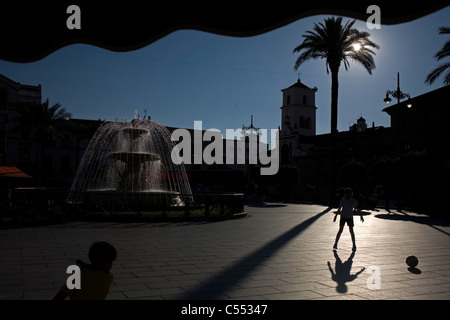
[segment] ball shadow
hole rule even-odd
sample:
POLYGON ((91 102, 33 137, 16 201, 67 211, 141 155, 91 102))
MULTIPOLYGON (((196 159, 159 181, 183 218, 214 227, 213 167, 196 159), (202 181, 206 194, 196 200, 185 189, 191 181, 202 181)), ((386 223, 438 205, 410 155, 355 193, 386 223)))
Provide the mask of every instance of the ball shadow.
POLYGON ((415 267, 408 267, 408 271, 414 274, 420 274, 422 273, 421 270, 415 267))

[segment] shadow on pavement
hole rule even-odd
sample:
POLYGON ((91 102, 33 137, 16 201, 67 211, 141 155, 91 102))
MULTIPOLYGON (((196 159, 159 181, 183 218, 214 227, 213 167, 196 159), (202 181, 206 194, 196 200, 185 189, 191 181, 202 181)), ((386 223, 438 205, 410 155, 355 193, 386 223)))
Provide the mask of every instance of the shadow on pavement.
POLYGON ((276 208, 285 207, 288 205, 286 204, 269 204, 264 203, 260 204, 247 204, 245 205, 249 207, 262 208, 276 208))
POLYGON ((421 270, 416 267, 408 267, 408 271, 414 274, 420 274, 422 273, 421 270))
POLYGON ((438 226, 445 227, 450 227, 450 219, 446 219, 442 217, 422 216, 416 216, 410 215, 405 212, 396 212, 398 213, 390 212, 392 213, 379 214, 375 215, 375 217, 388 220, 409 221, 422 224, 427 225, 436 230, 449 236, 450 236, 450 233, 438 227, 438 226))
POLYGON ((186 300, 207 299, 209 300, 220 299, 224 293, 225 293, 249 275, 255 269, 276 252, 306 229, 324 214, 330 211, 333 207, 328 207, 327 209, 304 221, 278 237, 248 256, 239 261, 229 268, 216 276, 195 291, 189 293, 181 299, 186 300))
POLYGON ((350 274, 352 266, 354 256, 357 251, 353 251, 346 261, 343 263, 338 254, 336 250, 333 250, 336 262, 335 263, 335 269, 333 270, 329 261, 328 263, 328 267, 331 274, 331 279, 337 283, 336 291, 340 293, 346 293, 348 290, 346 283, 355 280, 358 276, 358 275, 364 271, 364 268, 360 268, 362 269, 356 273, 352 275, 350 274))

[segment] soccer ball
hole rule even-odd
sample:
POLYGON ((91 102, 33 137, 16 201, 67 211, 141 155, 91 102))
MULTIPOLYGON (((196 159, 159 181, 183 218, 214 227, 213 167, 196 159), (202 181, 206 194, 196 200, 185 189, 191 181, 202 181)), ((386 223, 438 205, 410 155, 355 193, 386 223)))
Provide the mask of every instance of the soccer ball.
POLYGON ((412 255, 413 256, 408 256, 406 259, 406 263, 409 267, 413 268, 417 266, 418 264, 418 259, 417 257, 412 255))

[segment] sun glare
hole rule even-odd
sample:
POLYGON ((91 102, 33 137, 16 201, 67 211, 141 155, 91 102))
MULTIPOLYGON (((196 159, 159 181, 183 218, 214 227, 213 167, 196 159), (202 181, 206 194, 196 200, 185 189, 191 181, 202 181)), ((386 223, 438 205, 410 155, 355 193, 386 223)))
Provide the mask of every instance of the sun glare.
POLYGON ((361 48, 361 44, 357 43, 355 43, 354 42, 353 47, 355 51, 359 51, 361 48))

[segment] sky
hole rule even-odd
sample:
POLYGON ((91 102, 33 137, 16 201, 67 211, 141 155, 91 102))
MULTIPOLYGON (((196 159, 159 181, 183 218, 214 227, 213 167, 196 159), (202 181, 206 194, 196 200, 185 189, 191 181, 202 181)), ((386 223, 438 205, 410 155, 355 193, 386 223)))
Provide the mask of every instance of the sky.
MULTIPOLYGON (((0 73, 17 82, 30 85, 41 84, 43 101, 48 98, 51 104, 59 102, 76 118, 113 121, 132 120, 136 111, 141 119, 146 113, 153 120, 170 127, 194 128, 194 121, 202 121, 202 129, 219 129, 224 135, 227 129, 235 129, 250 125, 250 119, 252 114, 255 127, 269 130, 278 128, 281 124, 282 90, 295 83, 299 77, 306 86, 319 88, 316 94, 317 117, 316 134, 330 133, 331 78, 323 60, 312 60, 302 65, 298 71, 293 70, 298 53, 293 53, 293 49, 303 41, 302 35, 329 16, 320 15, 300 19, 283 27, 252 37, 231 37, 195 30, 178 30, 141 49, 127 52, 115 52, 84 44, 75 44, 64 47, 36 62, 16 63, 0 60, 0 73)), ((361 116, 366 119, 368 125, 390 127, 390 117, 381 110, 386 106, 383 101, 387 90, 397 90, 397 72, 400 72, 400 89, 412 97, 443 87, 443 75, 431 86, 424 83, 425 76, 440 64, 434 60, 434 55, 448 39, 448 35, 438 35, 438 27, 450 26, 450 6, 439 11, 411 22, 394 25, 381 25, 381 29, 368 29, 365 21, 357 20, 353 28, 369 32, 372 40, 380 46, 374 58, 376 66, 371 76, 363 67, 352 62, 348 71, 341 67, 339 75, 338 131, 346 131, 361 116)), ((345 22, 354 18, 343 17, 345 22)))

